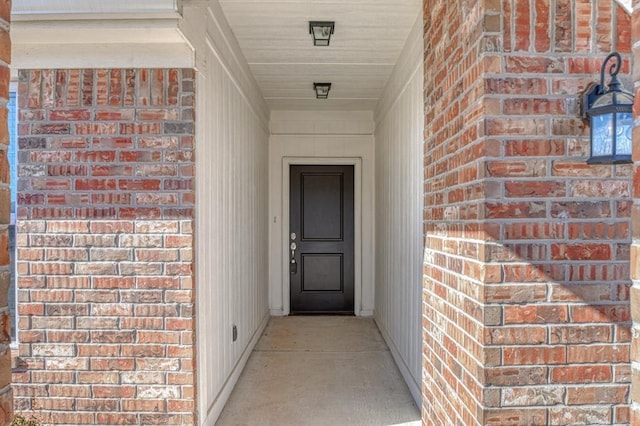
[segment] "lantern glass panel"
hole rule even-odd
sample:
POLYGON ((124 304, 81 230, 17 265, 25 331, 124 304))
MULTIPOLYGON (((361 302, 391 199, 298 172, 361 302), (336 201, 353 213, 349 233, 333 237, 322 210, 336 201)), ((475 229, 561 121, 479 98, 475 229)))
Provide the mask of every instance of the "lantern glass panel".
POLYGON ((322 86, 317 88, 317 98, 321 99, 325 99, 328 97, 328 93, 329 89, 326 87, 322 86))
POLYGON ((617 132, 616 135, 616 155, 631 155, 632 151, 632 140, 633 118, 631 113, 626 112, 624 113, 617 113, 616 122, 617 120, 616 127, 617 132))
POLYGON ((330 38, 331 32, 331 27, 315 26, 313 29, 313 35, 316 46, 328 46, 330 38))
POLYGON ((591 156, 594 157, 609 156, 613 155, 613 148, 612 144, 613 140, 613 132, 614 118, 612 113, 607 114, 592 116, 591 121, 591 127, 592 135, 591 139, 592 143, 591 150, 591 156))

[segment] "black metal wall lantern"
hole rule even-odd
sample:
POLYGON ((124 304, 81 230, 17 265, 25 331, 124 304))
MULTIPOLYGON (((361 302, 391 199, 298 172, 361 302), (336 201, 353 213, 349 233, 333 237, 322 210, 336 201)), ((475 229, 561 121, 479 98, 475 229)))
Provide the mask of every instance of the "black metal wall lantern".
POLYGON ((331 36, 334 32, 335 22, 331 21, 309 21, 309 32, 313 38, 314 46, 329 46, 331 36))
POLYGON ((319 99, 327 99, 328 97, 329 92, 331 88, 331 83, 314 83, 314 89, 316 93, 316 98, 319 99))
POLYGON ((633 118, 632 110, 634 99, 633 95, 625 90, 617 77, 622 65, 622 60, 619 52, 613 52, 606 57, 601 69, 600 83, 592 86, 583 96, 584 116, 590 119, 590 139, 591 155, 587 162, 589 164, 612 164, 631 163, 633 118), (609 85, 605 86, 605 71, 609 72, 610 79, 609 85), (612 59, 616 60, 607 69, 608 62, 612 59))

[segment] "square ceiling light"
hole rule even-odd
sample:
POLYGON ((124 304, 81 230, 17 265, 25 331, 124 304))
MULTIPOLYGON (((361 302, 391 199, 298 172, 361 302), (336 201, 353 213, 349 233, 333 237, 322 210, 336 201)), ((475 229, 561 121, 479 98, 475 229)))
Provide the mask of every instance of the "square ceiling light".
POLYGON ((333 21, 309 21, 309 32, 313 38, 314 46, 329 46, 331 36, 334 32, 335 22, 333 21))
POLYGON ((327 99, 328 97, 329 92, 331 88, 331 83, 315 83, 314 81, 314 89, 316 93, 316 98, 319 99, 327 99))

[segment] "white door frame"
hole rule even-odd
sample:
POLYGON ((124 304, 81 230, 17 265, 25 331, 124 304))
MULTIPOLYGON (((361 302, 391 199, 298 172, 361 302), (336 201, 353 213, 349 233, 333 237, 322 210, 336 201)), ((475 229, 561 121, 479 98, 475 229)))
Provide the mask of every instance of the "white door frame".
POLYGON ((283 273, 282 288, 283 299, 282 303, 284 315, 290 315, 290 281, 289 268, 290 220, 289 216, 290 202, 290 165, 354 165, 354 171, 354 299, 354 314, 360 316, 362 312, 362 193, 362 159, 353 157, 283 157, 282 166, 282 212, 281 261, 283 273))

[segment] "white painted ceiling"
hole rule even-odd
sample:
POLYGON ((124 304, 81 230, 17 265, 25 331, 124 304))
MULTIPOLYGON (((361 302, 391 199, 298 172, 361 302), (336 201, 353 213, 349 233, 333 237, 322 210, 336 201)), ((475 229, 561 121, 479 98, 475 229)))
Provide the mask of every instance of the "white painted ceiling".
POLYGON ((421 0, 220 0, 221 6, 269 106, 274 110, 305 110, 312 109, 353 110, 370 110, 374 109, 406 41, 410 30, 421 12, 421 0), (308 21, 335 21, 335 30, 328 47, 314 47, 308 29, 308 21), (313 82, 331 82, 332 86, 328 100, 316 100, 313 88, 313 82))

